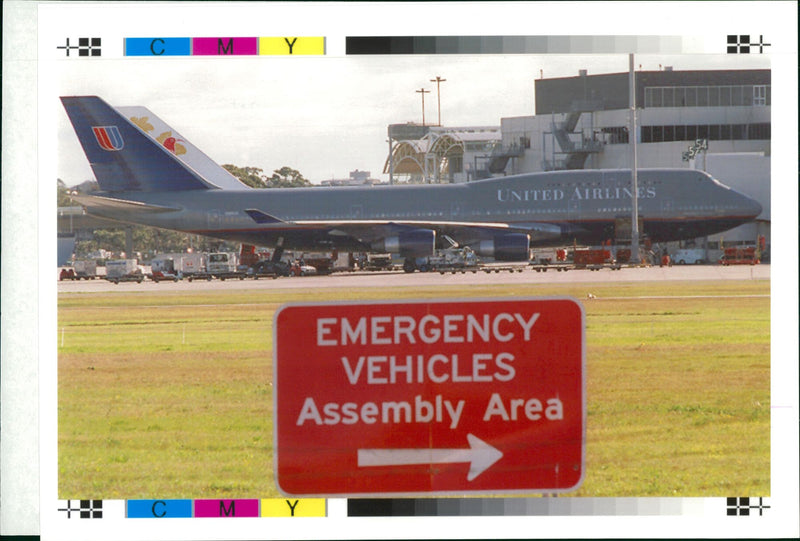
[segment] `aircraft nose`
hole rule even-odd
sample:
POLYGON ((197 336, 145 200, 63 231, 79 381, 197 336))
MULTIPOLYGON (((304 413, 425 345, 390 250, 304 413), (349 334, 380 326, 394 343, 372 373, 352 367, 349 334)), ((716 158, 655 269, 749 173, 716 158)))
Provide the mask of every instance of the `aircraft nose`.
POLYGON ((742 199, 742 203, 741 204, 745 215, 752 218, 756 218, 759 214, 760 215, 763 209, 761 204, 756 200, 744 195, 741 195, 742 199))

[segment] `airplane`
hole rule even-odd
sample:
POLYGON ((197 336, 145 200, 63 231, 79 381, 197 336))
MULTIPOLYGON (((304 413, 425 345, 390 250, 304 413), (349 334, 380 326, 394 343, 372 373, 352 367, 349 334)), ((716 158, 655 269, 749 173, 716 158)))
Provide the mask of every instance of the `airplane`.
MULTIPOLYGON (((629 230, 632 203, 631 170, 577 170, 531 173, 484 179, 458 184, 253 189, 240 182, 143 106, 114 108, 97 96, 73 96, 60 98, 99 184, 99 192, 73 196, 90 215, 254 245, 276 247, 276 255, 284 250, 392 253, 403 258, 405 272, 417 270, 416 259, 434 255, 436 248, 452 243, 473 248, 478 255, 500 261, 528 261, 531 246, 584 245, 600 244, 615 237, 615 229, 627 220, 629 230)), ((703 171, 684 169, 642 169, 638 171, 638 200, 641 235, 655 242, 689 239, 721 232, 755 219, 763 210, 758 202, 728 187, 703 171)))

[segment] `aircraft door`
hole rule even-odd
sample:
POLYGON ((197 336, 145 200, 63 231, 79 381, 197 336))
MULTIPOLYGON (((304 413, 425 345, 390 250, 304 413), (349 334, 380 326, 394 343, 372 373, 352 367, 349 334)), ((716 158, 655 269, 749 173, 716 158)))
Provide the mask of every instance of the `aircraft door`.
POLYGON ((667 217, 673 213, 675 209, 674 206, 674 199, 670 198, 663 198, 661 201, 660 209, 663 216, 667 217))
POLYGON ((581 207, 581 200, 576 198, 577 199, 570 199, 568 203, 568 219, 574 219, 580 217, 581 207))
POLYGON ((216 230, 220 228, 220 211, 215 209, 209 211, 207 215, 208 219, 208 230, 216 230))
POLYGON ((453 220, 459 220, 462 218, 461 213, 462 205, 458 202, 452 202, 450 210, 450 218, 453 220))
POLYGON ((363 206, 359 204, 356 204, 351 206, 350 213, 350 218, 353 219, 361 219, 363 215, 363 206))

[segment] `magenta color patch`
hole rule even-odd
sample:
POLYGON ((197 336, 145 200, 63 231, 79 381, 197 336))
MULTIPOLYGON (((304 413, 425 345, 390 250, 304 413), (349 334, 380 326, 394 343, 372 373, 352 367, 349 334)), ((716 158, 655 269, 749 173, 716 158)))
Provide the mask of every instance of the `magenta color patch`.
POLYGON ((255 517, 259 517, 259 500, 255 499, 211 499, 207 500, 195 500, 195 518, 255 517))
POLYGON ((192 46, 192 55, 217 55, 221 56, 230 55, 258 55, 258 37, 210 37, 208 38, 194 38, 192 46))

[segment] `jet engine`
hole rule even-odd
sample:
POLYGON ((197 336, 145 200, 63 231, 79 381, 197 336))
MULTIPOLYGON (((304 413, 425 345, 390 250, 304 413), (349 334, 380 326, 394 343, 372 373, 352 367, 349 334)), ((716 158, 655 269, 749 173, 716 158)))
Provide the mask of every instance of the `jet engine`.
POLYGON ((404 257, 424 257, 433 256, 435 249, 436 234, 434 230, 424 229, 417 229, 415 230, 401 231, 396 235, 385 238, 372 244, 373 250, 399 254, 404 257))
POLYGON ((529 257, 530 235, 523 233, 510 233, 496 235, 493 239, 483 240, 479 243, 477 251, 480 256, 491 257, 498 261, 527 261, 529 257))

